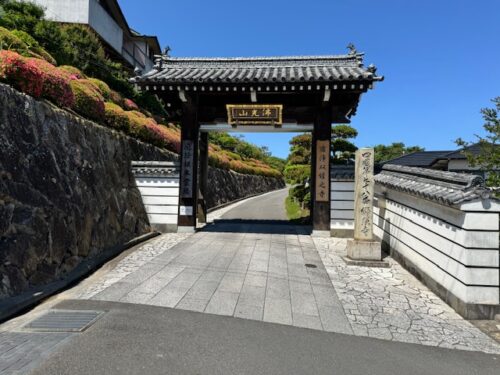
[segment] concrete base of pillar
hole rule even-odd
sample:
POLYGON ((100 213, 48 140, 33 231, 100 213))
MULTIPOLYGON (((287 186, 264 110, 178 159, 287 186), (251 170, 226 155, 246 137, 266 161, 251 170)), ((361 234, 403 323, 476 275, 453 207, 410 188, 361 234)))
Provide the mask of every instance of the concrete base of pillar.
POLYGON ((347 241, 347 258, 354 260, 378 261, 382 261, 382 254, 381 243, 377 241, 364 241, 351 239, 347 241))
POLYGON ((331 237, 331 234, 329 230, 313 230, 311 234, 311 236, 316 237, 331 237))
POLYGON ((180 233, 194 233, 196 232, 196 228, 191 226, 178 226, 177 232, 180 233))

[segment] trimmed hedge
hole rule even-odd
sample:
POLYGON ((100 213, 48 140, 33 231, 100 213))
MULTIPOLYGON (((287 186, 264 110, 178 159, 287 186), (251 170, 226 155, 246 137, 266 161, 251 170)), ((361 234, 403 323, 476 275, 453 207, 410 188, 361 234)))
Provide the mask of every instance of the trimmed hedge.
MULTIPOLYGON (((70 107, 82 116, 126 133, 145 142, 179 153, 181 148, 180 131, 177 127, 161 125, 149 114, 139 111, 139 107, 132 101, 128 99, 124 100, 105 83, 99 80, 91 78, 85 78, 84 74, 76 68, 65 66, 58 68, 44 60, 24 57, 13 51, 0 51, 0 80, 9 83, 19 90, 37 98, 43 97, 50 100, 60 107, 70 107)), ((256 159, 244 159, 238 154, 222 149, 216 145, 209 145, 209 165, 223 169, 231 169, 239 173, 250 174, 281 178, 281 173, 256 159)))
POLYGON ((24 57, 13 51, 0 51, 0 80, 9 83, 19 90, 36 98, 45 98, 62 107, 73 107, 75 99, 70 86, 70 81, 54 66, 42 59, 30 58, 24 57))
POLYGON ((92 82, 87 79, 77 79, 70 81, 72 91, 75 98, 75 102, 73 109, 78 113, 85 117, 98 122, 103 122, 105 115, 104 97, 92 82))

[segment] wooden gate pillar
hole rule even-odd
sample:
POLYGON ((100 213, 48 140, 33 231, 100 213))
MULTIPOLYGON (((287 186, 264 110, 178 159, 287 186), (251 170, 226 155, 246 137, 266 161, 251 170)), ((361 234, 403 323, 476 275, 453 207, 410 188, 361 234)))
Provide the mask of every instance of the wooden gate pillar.
POLYGON ((312 206, 312 210, 313 234, 330 234, 330 160, 331 138, 331 127, 332 119, 331 108, 326 105, 318 108, 314 124, 312 143, 312 170, 311 176, 312 188, 311 192, 312 206))
POLYGON ((207 223, 207 206, 206 202, 207 192, 208 168, 208 133, 203 131, 200 135, 199 154, 200 161, 199 162, 200 173, 199 174, 200 181, 199 182, 200 190, 199 199, 200 207, 200 211, 198 214, 200 224, 201 223, 207 223))
POLYGON ((179 203, 178 228, 178 232, 194 232, 196 228, 198 189, 198 150, 199 128, 197 117, 197 102, 193 98, 187 97, 185 102, 182 103, 181 136, 181 157, 180 180, 179 203))

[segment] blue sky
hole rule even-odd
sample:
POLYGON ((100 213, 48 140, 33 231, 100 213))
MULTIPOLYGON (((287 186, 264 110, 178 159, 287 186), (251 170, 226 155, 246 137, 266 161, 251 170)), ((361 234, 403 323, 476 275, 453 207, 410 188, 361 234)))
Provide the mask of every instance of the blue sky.
MULTIPOLYGON (((362 97, 357 115, 352 118, 352 124, 360 133, 355 142, 359 147, 401 141, 408 145, 420 145, 429 150, 455 149, 454 140, 459 137, 472 140, 474 134, 483 134, 480 108, 492 105, 490 99, 500 94, 500 0, 356 0, 254 0, 250 1, 220 0, 119 0, 131 27, 143 33, 158 35, 162 46, 171 45, 173 56, 250 56, 340 54, 345 53, 347 44, 352 41, 359 51, 365 52, 365 64, 374 63, 386 79, 362 97)), ((259 145, 267 145, 275 155, 284 157, 288 154, 290 134, 247 134, 245 138, 259 145)))

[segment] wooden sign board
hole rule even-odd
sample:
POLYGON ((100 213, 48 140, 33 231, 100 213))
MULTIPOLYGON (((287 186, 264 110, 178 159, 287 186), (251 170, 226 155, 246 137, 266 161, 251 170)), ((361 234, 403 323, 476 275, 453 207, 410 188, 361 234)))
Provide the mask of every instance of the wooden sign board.
POLYGON ((181 168, 181 178, 182 178, 180 186, 181 190, 180 198, 193 198, 193 186, 194 170, 193 166, 194 162, 194 145, 193 141, 189 140, 184 140, 182 143, 181 168))
POLYGON ((316 153, 315 196, 315 200, 318 202, 329 202, 329 195, 330 183, 329 178, 330 144, 330 140, 317 140, 316 143, 316 153))
POLYGON ((283 106, 276 104, 229 104, 226 106, 228 117, 228 124, 233 126, 242 125, 263 125, 282 126, 282 114, 283 106))

